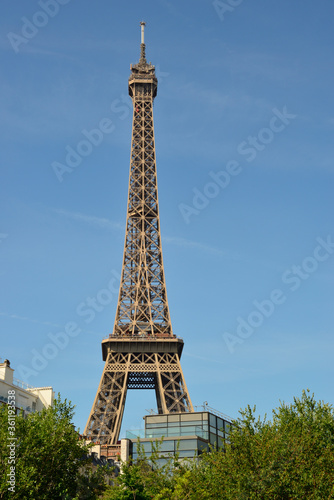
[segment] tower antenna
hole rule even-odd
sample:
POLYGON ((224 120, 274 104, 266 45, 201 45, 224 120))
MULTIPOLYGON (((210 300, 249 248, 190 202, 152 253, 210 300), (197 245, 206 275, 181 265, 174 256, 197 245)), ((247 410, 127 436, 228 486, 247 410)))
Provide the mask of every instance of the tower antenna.
POLYGON ((141 27, 141 44, 142 44, 146 43, 144 41, 144 32, 146 23, 143 21, 140 23, 141 27))
POLYGON ((146 23, 143 20, 140 24, 141 28, 141 48, 140 59, 139 64, 147 64, 145 51, 144 32, 146 23))

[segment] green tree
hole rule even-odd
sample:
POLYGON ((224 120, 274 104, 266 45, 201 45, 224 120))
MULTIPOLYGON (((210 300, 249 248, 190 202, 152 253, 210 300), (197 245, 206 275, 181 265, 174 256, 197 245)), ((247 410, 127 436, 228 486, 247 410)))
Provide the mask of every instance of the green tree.
POLYGON ((122 464, 122 471, 112 487, 108 488, 103 498, 107 500, 144 500, 153 499, 157 500, 170 498, 170 494, 174 491, 174 487, 177 479, 180 466, 178 459, 178 455, 171 457, 166 456, 159 451, 162 443, 162 439, 152 442, 152 452, 148 459, 138 440, 137 447, 138 458, 134 463, 130 462, 122 464), (161 459, 164 463, 161 466, 161 459))
POLYGON ((9 426, 7 405, 0 408, 0 498, 23 499, 74 499, 80 486, 83 491, 86 476, 90 477, 89 486, 80 498, 93 498, 104 489, 104 478, 100 479, 96 486, 96 474, 92 476, 87 470, 90 460, 85 458, 88 452, 88 448, 81 440, 72 422, 74 406, 68 401, 62 402, 59 394, 52 406, 40 412, 33 413, 25 418, 21 415, 15 416, 15 426, 9 426), (10 472, 15 479, 14 486, 8 482, 10 472), (89 488, 93 482, 95 488, 89 488), (11 442, 11 449, 7 444, 11 442))
POLYGON ((89 460, 88 461, 81 470, 77 478, 77 490, 75 499, 80 500, 94 500, 101 497, 102 493, 104 492, 107 487, 107 483, 109 484, 110 477, 114 477, 114 467, 110 467, 106 465, 99 466, 93 467, 89 460))
POLYGON ((152 462, 148 461, 142 452, 140 460, 133 464, 125 464, 123 472, 114 487, 110 488, 104 498, 118 500, 129 499, 144 500, 148 499, 159 500, 289 500, 313 500, 334 499, 334 411, 331 405, 316 401, 309 391, 303 391, 301 398, 295 398, 292 404, 281 403, 279 407, 273 411, 271 421, 255 417, 255 408, 248 407, 240 413, 240 418, 233 422, 233 427, 225 442, 224 450, 212 450, 208 453, 204 453, 199 459, 188 463, 179 463, 177 459, 168 463, 165 468, 157 468, 158 446, 152 462))
POLYGON ((334 498, 334 414, 332 406, 321 402, 316 402, 313 395, 304 391, 301 398, 294 398, 294 402, 289 405, 282 403, 273 413, 272 421, 255 417, 255 408, 247 407, 245 411, 241 411, 241 418, 234 422, 234 427, 226 443, 225 451, 213 451, 203 456, 199 464, 193 466, 187 482, 187 491, 181 492, 179 498, 210 499, 271 499, 275 500, 302 499, 318 500, 334 498))

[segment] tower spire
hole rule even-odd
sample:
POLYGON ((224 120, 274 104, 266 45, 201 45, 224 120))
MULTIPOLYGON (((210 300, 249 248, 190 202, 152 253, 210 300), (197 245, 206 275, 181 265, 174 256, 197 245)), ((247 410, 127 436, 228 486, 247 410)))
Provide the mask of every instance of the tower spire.
POLYGON ((141 28, 141 44, 140 49, 141 47, 139 64, 147 64, 145 50, 146 48, 144 40, 144 32, 146 23, 143 20, 140 24, 141 28))

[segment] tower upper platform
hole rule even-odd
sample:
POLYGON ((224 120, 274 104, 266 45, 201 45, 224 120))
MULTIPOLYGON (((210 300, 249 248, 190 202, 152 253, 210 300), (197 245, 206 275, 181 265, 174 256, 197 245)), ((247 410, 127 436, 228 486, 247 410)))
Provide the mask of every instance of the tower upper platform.
POLYGON ((144 85, 152 86, 152 98, 156 97, 157 93, 157 79, 155 73, 155 66, 147 62, 146 57, 146 48, 144 40, 144 31, 145 23, 141 21, 141 36, 140 55, 140 59, 138 63, 130 65, 131 73, 129 80, 129 94, 131 98, 133 98, 140 95, 144 85))

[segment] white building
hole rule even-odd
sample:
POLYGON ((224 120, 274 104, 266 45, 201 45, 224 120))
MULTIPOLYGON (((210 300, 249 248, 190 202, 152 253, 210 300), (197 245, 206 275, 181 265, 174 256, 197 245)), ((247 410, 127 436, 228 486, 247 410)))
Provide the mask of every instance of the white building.
MULTIPOLYGON (((0 363, 0 404, 8 404, 8 396, 15 395, 15 406, 18 412, 23 410, 25 416, 26 415, 35 411, 39 411, 52 405, 54 398, 54 392, 52 387, 47 387, 35 388, 19 380, 14 377, 14 370, 10 367, 10 363, 7 359, 2 363, 0 363)), ((12 396, 9 400, 13 401, 12 396)))

